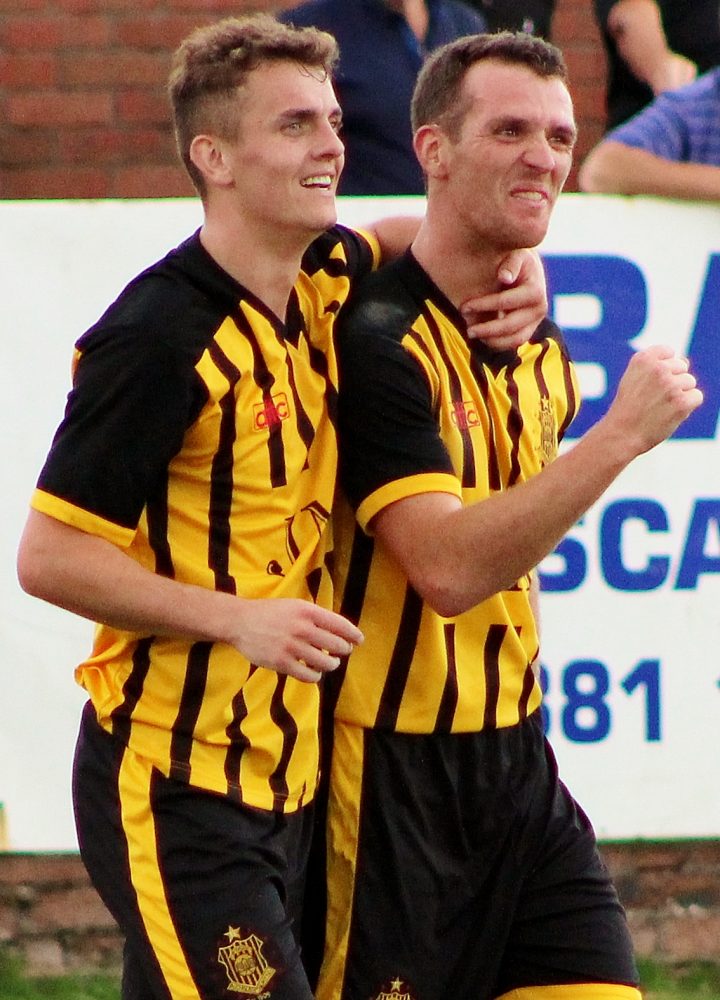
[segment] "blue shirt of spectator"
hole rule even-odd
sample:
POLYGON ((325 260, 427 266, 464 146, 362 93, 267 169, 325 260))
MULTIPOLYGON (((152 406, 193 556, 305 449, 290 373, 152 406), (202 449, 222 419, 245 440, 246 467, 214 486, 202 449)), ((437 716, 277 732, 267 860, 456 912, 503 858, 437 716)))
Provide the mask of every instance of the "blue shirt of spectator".
POLYGON ((681 89, 661 94, 649 105, 634 117, 608 134, 605 139, 641 149, 668 160, 680 162, 691 162, 720 166, 720 66, 681 89))
POLYGON ((428 0, 429 27, 422 45, 402 15, 393 10, 382 0, 313 0, 282 14, 281 20, 300 26, 315 26, 334 34, 340 46, 340 62, 335 84, 344 119, 343 136, 346 146, 346 162, 338 193, 345 195, 424 194, 423 178, 413 150, 410 117, 410 105, 417 74, 427 53, 439 46, 462 36, 484 31, 486 26, 482 16, 457 0, 428 0))

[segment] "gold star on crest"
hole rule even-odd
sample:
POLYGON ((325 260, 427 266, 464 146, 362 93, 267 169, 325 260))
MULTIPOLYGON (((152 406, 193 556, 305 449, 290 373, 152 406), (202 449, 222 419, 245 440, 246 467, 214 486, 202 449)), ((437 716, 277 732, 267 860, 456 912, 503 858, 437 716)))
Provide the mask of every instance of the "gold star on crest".
POLYGON ((241 939, 241 933, 239 928, 235 928, 230 926, 223 936, 226 936, 230 942, 241 939))
POLYGON ((391 982, 391 990, 394 992, 399 992, 401 988, 402 982, 403 981, 397 978, 391 982))

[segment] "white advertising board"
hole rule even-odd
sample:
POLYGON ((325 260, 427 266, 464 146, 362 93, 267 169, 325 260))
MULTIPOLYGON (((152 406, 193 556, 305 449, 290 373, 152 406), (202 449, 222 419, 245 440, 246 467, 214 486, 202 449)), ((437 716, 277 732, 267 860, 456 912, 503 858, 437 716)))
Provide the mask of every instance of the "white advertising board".
MULTIPOLYGON (((635 463, 542 565, 542 626, 547 725, 566 782, 589 813, 602 839, 720 837, 720 801, 713 779, 720 756, 720 472, 717 435, 720 404, 720 207, 638 199, 563 195, 542 249, 548 271, 552 314, 564 330, 579 367, 584 403, 571 434, 577 435, 604 411, 631 350, 653 343, 666 343, 689 355, 707 396, 703 408, 675 437, 635 463)), ((35 479, 62 411, 74 339, 105 309, 127 280, 194 229, 200 222, 200 206, 192 200, 0 203, 0 320, 3 342, 0 393, 4 429, 0 591, 4 612, 0 621, 0 792, 11 850, 62 850, 76 847, 70 799, 71 754, 83 695, 73 682, 72 670, 91 642, 91 625, 23 595, 14 576, 15 553, 35 479)), ((347 199, 340 204, 341 221, 357 226, 387 214, 423 213, 423 199, 347 199)))

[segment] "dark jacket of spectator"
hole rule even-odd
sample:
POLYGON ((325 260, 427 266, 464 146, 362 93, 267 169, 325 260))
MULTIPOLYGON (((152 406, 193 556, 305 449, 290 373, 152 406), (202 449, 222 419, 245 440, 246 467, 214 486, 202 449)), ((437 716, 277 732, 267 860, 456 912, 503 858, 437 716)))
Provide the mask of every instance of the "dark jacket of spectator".
POLYGON ((428 29, 423 42, 419 41, 404 17, 382 0, 313 0, 281 14, 281 19, 302 26, 313 25, 334 34, 340 45, 340 64, 335 83, 344 118, 343 136, 346 146, 346 162, 338 191, 344 195, 395 195, 424 193, 423 178, 413 149, 410 119, 410 102, 416 78, 426 54, 433 49, 460 36, 485 30, 486 24, 480 14, 457 0, 426 0, 429 17, 428 29))

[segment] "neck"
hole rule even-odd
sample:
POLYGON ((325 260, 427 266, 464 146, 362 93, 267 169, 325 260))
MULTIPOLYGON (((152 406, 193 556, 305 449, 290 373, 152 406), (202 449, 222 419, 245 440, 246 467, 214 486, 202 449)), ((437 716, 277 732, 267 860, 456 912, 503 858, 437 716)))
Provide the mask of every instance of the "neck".
POLYGON ((231 223, 228 214, 208 211, 206 206, 206 217, 200 232, 200 242, 217 263, 237 281, 259 298, 281 321, 285 321, 289 296, 299 274, 302 257, 311 240, 311 236, 293 238, 287 233, 271 238, 270 226, 258 229, 236 219, 231 223))
POLYGON ((435 227, 429 212, 425 218, 411 248, 415 257, 441 291, 458 309, 468 298, 500 290, 502 286, 498 283, 497 272, 505 253, 497 249, 463 237, 459 227, 452 230, 451 236, 441 226, 435 227))

